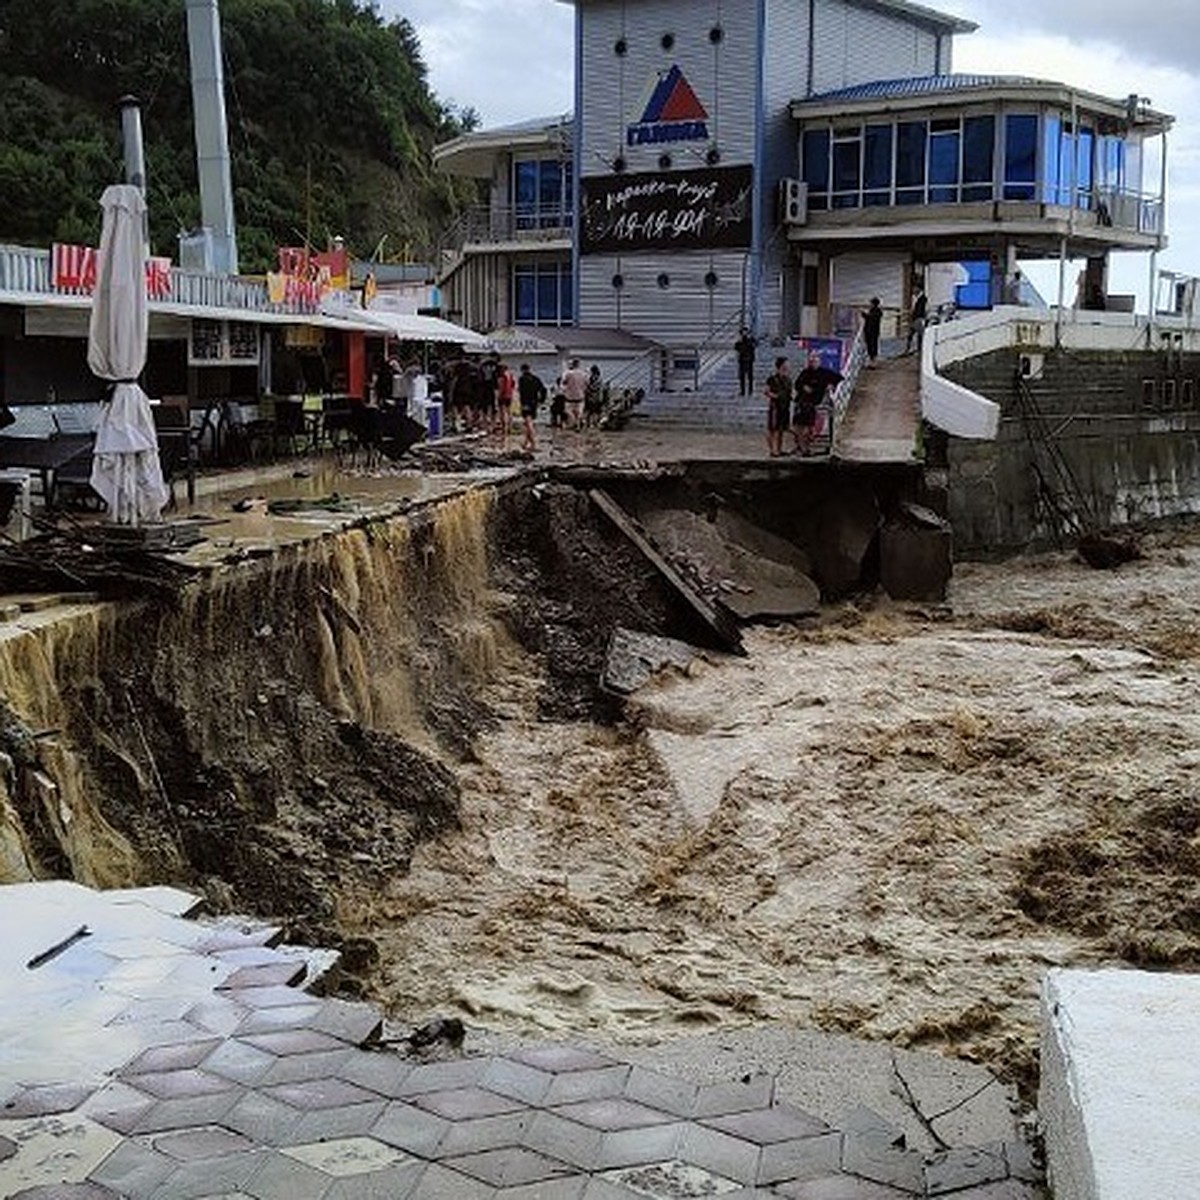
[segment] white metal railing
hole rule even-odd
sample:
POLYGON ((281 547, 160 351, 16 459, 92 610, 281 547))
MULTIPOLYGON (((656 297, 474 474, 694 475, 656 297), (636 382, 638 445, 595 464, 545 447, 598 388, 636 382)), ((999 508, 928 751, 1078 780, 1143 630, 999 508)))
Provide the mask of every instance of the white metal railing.
MULTIPOLYGON (((171 266, 169 294, 159 298, 165 303, 241 310, 251 312, 304 315, 319 311, 319 302, 295 299, 274 303, 270 300, 266 280, 262 278, 193 271, 171 266)), ((0 292, 43 296, 65 294, 54 287, 51 271, 51 254, 49 250, 0 244, 0 292)))
POLYGON ((833 445, 842 424, 852 395, 867 354, 863 328, 860 324, 844 361, 841 380, 833 391, 829 401, 830 413, 830 441, 833 445))

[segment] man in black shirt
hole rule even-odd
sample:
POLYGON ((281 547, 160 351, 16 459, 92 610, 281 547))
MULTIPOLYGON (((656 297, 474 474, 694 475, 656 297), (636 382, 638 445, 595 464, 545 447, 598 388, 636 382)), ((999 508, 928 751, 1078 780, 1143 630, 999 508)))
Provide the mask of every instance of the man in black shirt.
POLYGON ((844 379, 841 374, 822 365, 819 353, 814 351, 809 354, 806 367, 798 373, 795 382, 795 406, 793 420, 793 434, 795 438, 797 451, 804 456, 811 453, 816 433, 818 411, 824 401, 828 389, 844 379))
POLYGON ((743 325, 738 340, 735 344, 734 348, 737 355, 739 383, 739 396, 744 397, 752 393, 755 357, 757 340, 751 335, 749 329, 743 325))
POLYGON ((793 393, 788 361, 785 356, 776 357, 774 373, 768 377, 765 383, 765 394, 768 404, 768 452, 771 457, 779 457, 783 452, 782 447, 783 431, 789 427, 791 402, 793 393))

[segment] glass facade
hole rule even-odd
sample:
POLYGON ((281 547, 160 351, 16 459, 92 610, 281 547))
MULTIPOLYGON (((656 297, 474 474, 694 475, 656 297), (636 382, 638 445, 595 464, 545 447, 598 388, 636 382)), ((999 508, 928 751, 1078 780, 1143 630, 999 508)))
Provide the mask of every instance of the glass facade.
POLYGON ((570 263, 556 262, 515 264, 512 269, 512 299, 511 308, 513 324, 568 326, 573 320, 573 277, 570 263))
POLYGON ((554 159, 516 159, 513 164, 513 194, 517 229, 550 228, 568 227, 571 223, 572 201, 572 184, 570 164, 554 159))
POLYGON ((1075 129, 1067 115, 1050 111, 958 114, 919 119, 850 124, 844 121, 806 128, 801 139, 801 176, 807 184, 809 209, 816 211, 864 207, 990 202, 994 200, 1027 201, 1095 210, 1115 193, 1140 193, 1140 143, 1109 132, 1100 137, 1093 121, 1082 118, 1075 129))

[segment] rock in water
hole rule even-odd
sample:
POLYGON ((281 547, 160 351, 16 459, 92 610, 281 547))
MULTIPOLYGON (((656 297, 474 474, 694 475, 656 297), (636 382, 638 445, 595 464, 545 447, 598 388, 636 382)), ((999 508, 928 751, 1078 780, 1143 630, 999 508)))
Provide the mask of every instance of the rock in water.
POLYGON ((1101 569, 1112 569, 1126 562, 1138 559, 1142 556, 1140 546, 1133 538, 1102 532, 1093 532, 1082 535, 1077 545, 1078 555, 1091 567, 1101 569))

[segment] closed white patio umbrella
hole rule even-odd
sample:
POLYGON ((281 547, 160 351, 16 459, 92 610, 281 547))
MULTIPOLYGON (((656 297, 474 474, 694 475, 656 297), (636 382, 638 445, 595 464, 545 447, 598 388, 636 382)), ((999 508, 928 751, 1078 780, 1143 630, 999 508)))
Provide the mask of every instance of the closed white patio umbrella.
POLYGON ((158 520, 170 496, 161 472, 156 433, 149 400, 137 381, 145 366, 148 338, 144 229, 145 201, 139 189, 131 185, 111 185, 102 194, 103 223, 89 331, 88 362, 93 374, 114 384, 110 398, 104 402, 95 442, 91 484, 107 504, 110 518, 120 524, 137 525, 158 520))

